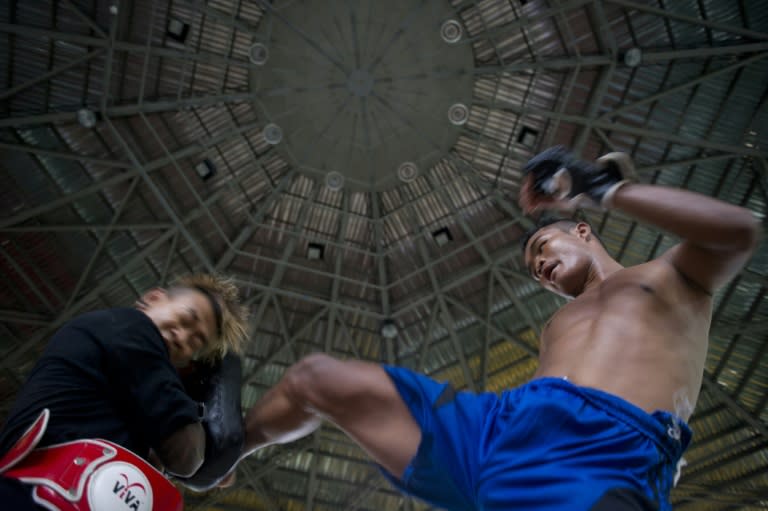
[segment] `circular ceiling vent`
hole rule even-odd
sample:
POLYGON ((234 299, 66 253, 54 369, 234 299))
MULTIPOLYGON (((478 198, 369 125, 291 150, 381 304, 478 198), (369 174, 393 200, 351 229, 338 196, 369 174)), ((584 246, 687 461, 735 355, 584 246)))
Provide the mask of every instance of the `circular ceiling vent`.
POLYGON ((458 42, 461 38, 463 32, 461 24, 457 20, 450 19, 443 23, 440 30, 441 36, 444 41, 448 43, 454 43, 458 42))
POLYGON ((389 319, 385 319, 381 324, 380 331, 382 337, 389 340, 396 338, 399 332, 396 324, 393 320, 389 319))
POLYGON ((451 106, 448 111, 448 115, 449 121, 453 124, 458 126, 462 125, 466 123, 469 117, 469 111, 468 107, 464 104, 460 103, 456 103, 451 106))
POLYGON ((342 189, 344 184, 344 176, 340 173, 336 171, 332 171, 327 173, 325 177, 325 184, 329 189, 334 191, 338 191, 342 189))
POLYGON ((418 168, 416 164, 410 161, 408 162, 404 162, 399 166, 397 170, 398 178, 402 181, 407 183, 413 181, 417 177, 418 173, 418 168))
POLYGON ((249 58, 252 63, 256 65, 264 65, 267 61, 269 57, 269 49, 263 44, 258 42, 250 46, 249 52, 249 58))
POLYGON ((97 117, 94 111, 87 108, 82 108, 77 111, 77 118, 80 125, 86 128, 92 128, 96 125, 97 117))
POLYGON ((642 58, 642 52, 640 48, 634 47, 626 51, 624 55, 624 63, 630 67, 634 67, 638 66, 641 62, 642 58))
POLYGON ((263 129, 263 134, 266 142, 271 145, 275 145, 279 143, 282 139, 282 129, 277 125, 273 123, 268 123, 263 129))

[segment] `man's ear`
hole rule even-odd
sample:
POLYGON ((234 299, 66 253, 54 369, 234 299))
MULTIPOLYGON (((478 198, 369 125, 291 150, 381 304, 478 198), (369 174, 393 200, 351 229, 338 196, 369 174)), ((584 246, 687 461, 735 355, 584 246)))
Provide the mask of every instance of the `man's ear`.
POLYGON ((577 236, 587 241, 591 240, 591 226, 585 222, 579 222, 574 228, 576 232, 577 236))
POLYGON ((148 307, 161 301, 167 299, 168 295, 167 289, 159 288, 153 288, 142 295, 136 303, 137 307, 141 309, 148 307))

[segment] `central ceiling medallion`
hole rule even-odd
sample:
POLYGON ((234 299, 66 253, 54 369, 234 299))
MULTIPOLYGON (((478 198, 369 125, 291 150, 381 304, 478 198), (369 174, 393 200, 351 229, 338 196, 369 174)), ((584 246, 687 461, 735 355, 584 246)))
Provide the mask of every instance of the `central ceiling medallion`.
POLYGON ((359 97, 368 97, 373 90, 374 82, 374 78, 372 74, 365 70, 355 69, 350 74, 347 83, 347 87, 352 94, 359 97))
POLYGON ((471 105, 474 77, 471 41, 461 37, 463 30, 449 2, 414 2, 410 0, 390 0, 386 2, 350 2, 329 4, 321 0, 306 0, 294 2, 274 2, 254 34, 251 59, 262 65, 251 70, 251 87, 264 124, 279 127, 280 138, 275 150, 300 171, 332 186, 350 190, 382 191, 409 182, 444 158, 454 145, 468 116, 467 105, 471 105), (466 110, 455 111, 459 104, 466 110))

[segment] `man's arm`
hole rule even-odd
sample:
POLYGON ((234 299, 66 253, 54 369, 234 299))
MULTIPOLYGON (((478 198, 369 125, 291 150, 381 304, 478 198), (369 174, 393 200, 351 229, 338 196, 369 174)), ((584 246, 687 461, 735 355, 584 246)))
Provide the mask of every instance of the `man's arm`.
POLYGON ((612 201, 612 208, 623 212, 641 221, 651 224, 681 237, 683 241, 665 254, 663 258, 671 263, 684 276, 706 292, 711 293, 731 279, 750 258, 760 238, 760 224, 750 211, 707 196, 685 190, 644 184, 626 184, 617 190, 612 201))
POLYGON ((684 241, 666 253, 662 258, 670 262, 683 276, 697 287, 710 294, 734 276, 748 260, 755 248, 760 236, 760 225, 750 211, 704 195, 684 190, 651 185, 631 184, 626 179, 634 174, 631 158, 626 153, 610 153, 598 159, 595 165, 575 159, 562 145, 547 149, 533 158, 525 166, 526 177, 521 188, 519 202, 525 213, 533 213, 542 209, 560 209, 571 210, 577 207, 588 206, 615 209, 681 237, 684 241))
POLYGON ((197 472, 204 460, 205 448, 205 434, 201 423, 192 423, 181 428, 172 434, 156 448, 156 453, 166 470, 173 475, 181 477, 190 477, 197 472))
POLYGON ((110 390, 116 394, 126 396, 124 412, 137 418, 134 434, 144 439, 155 452, 167 471, 176 475, 195 473, 205 456, 206 441, 200 419, 200 409, 198 403, 187 395, 176 370, 172 365, 160 333, 148 316, 139 310, 125 309, 115 309, 110 312, 114 329, 104 340, 105 354, 105 372, 109 377, 110 390))

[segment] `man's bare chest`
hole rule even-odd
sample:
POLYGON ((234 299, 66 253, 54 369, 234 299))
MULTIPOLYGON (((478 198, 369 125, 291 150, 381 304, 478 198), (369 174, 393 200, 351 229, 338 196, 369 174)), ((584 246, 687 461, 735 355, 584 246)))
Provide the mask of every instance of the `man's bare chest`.
POLYGON ((670 334, 687 332, 697 313, 698 304, 692 302, 673 280, 673 276, 665 275, 650 271, 636 271, 633 267, 620 272, 566 304, 553 315, 542 334, 543 339, 574 335, 580 332, 599 332, 617 336, 629 335, 661 329, 670 334))

